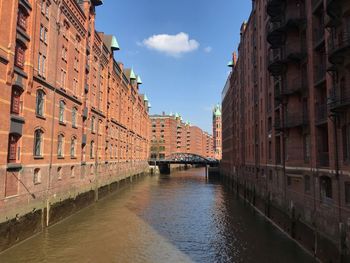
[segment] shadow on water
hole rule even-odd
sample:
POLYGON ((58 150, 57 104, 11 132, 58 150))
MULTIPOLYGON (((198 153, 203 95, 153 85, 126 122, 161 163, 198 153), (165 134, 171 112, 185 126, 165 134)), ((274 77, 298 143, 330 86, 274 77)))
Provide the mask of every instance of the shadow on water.
POLYGON ((235 195, 224 188, 218 179, 205 179, 204 169, 193 169, 185 171, 176 172, 170 175, 163 175, 144 178, 73 216, 14 248, 0 255, 0 263, 63 262, 115 262, 119 263, 198 262, 202 263, 225 262, 313 262, 313 259, 287 238, 244 202, 237 200, 235 195))

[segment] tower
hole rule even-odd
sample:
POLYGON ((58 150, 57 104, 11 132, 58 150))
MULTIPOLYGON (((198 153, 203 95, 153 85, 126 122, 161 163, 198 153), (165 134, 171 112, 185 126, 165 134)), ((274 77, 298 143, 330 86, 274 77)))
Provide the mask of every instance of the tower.
POLYGON ((221 106, 218 104, 214 107, 213 112, 213 135, 214 147, 214 157, 219 160, 221 160, 222 156, 222 131, 221 106))

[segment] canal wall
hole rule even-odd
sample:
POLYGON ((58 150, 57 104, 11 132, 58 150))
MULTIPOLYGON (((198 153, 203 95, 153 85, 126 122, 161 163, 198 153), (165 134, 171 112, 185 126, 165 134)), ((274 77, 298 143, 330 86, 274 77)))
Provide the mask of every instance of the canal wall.
POLYGON ((346 245, 350 240, 347 240, 345 231, 344 233, 339 239, 335 239, 325 233, 324 229, 317 227, 316 218, 310 222, 301 217, 298 208, 287 203, 279 202, 274 199, 271 194, 265 191, 257 185, 252 184, 237 176, 228 175, 221 173, 220 175, 225 186, 232 191, 234 191, 237 197, 245 201, 290 238, 311 254, 317 259, 322 262, 333 263, 341 263, 350 262, 349 247, 346 245))
POLYGON ((89 177, 84 177, 82 173, 76 176, 81 179, 80 182, 75 184, 71 182, 59 187, 53 182, 50 183, 51 187, 44 192, 40 191, 24 194, 0 201, 0 252, 5 250, 34 235, 41 232, 45 228, 53 225, 95 202, 116 191, 125 185, 131 183, 140 176, 149 174, 149 167, 147 162, 133 162, 131 163, 123 163, 113 166, 113 169, 107 169, 107 164, 97 168, 95 173, 91 173, 89 177))

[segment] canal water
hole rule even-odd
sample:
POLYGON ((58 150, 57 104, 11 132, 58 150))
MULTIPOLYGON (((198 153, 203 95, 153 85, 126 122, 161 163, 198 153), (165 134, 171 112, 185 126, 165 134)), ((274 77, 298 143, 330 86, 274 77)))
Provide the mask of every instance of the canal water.
POLYGON ((185 171, 176 172, 166 176, 160 176, 146 177, 137 181, 105 199, 101 200, 95 204, 0 255, 0 263, 43 262, 54 263, 58 262, 107 263, 112 262, 129 263, 164 263, 197 262, 201 263, 228 262, 290 263, 303 262, 314 262, 312 258, 275 228, 249 206, 225 189, 219 181, 207 181, 204 175, 204 169, 192 169, 185 171))

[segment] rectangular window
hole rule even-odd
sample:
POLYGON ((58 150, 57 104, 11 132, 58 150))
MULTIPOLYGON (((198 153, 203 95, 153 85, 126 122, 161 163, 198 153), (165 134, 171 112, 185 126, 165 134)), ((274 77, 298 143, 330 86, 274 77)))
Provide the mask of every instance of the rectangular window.
POLYGON ((25 51, 23 47, 21 45, 17 44, 16 46, 15 53, 15 65, 21 68, 25 67, 24 66, 25 55, 25 51))
POLYGON ((11 106, 11 113, 16 114, 18 115, 20 112, 20 93, 18 89, 14 88, 12 89, 11 106))
POLYGON ((27 26, 27 16, 24 12, 22 8, 19 8, 18 13, 18 18, 17 22, 18 26, 25 30, 26 30, 27 26))
POLYGON ((61 87, 64 88, 65 88, 66 84, 66 73, 62 68, 61 71, 61 87))
POLYGON ((350 204, 350 182, 346 182, 345 185, 345 192, 344 190, 345 194, 345 202, 346 204, 350 204))
POLYGON ((17 158, 17 145, 18 137, 12 134, 10 134, 9 139, 9 146, 8 161, 11 162, 16 162, 17 158))

